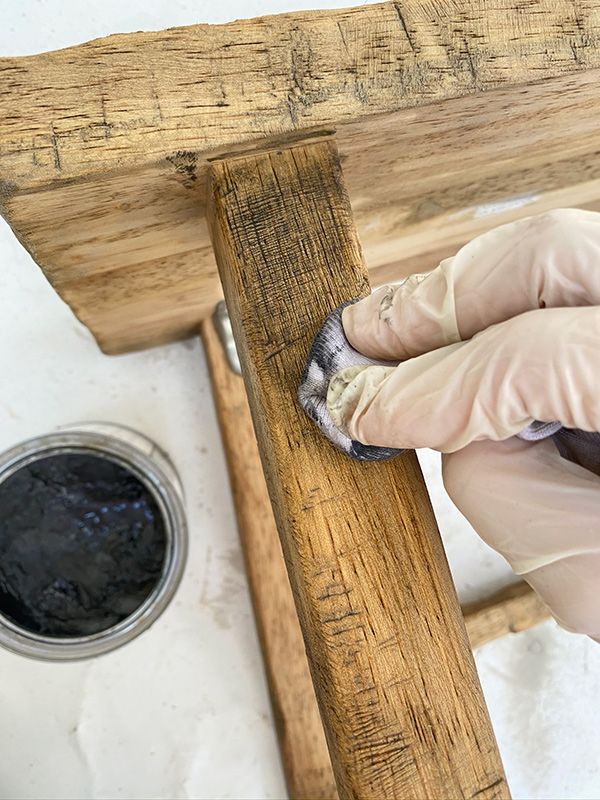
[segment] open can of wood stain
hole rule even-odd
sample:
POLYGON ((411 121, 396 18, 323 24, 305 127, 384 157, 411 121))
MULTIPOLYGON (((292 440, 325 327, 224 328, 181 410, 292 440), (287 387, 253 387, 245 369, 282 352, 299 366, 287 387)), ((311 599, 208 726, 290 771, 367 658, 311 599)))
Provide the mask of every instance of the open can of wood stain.
POLYGON ((86 423, 26 441, 0 455, 0 645, 19 654, 46 660, 76 660, 103 654, 130 641, 151 625, 168 605, 181 579, 187 552, 187 531, 181 486, 176 472, 167 455, 143 435, 122 426, 102 423, 86 423))

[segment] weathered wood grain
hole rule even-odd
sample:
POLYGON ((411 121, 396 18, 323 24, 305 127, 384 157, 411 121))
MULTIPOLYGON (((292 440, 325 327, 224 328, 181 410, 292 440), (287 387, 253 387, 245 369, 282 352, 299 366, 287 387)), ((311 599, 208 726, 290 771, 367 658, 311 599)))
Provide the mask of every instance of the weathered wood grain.
POLYGON ((242 364, 260 450, 306 645, 340 796, 344 798, 495 798, 509 795, 434 517, 414 454, 389 463, 357 464, 340 455, 320 436, 295 402, 295 393, 310 341, 326 313, 345 299, 368 292, 368 283, 334 146, 324 143, 213 163, 210 217, 213 241, 242 364))
POLYGON ((327 747, 310 674, 301 632, 263 473, 242 378, 231 371, 211 318, 203 322, 201 330, 226 457, 248 578, 270 691, 274 716, 289 793, 292 800, 335 800, 337 794, 327 747))
POLYGON ((202 25, 159 32, 117 35, 64 50, 25 58, 0 58, 0 207, 5 217, 57 289, 108 352, 119 352, 191 335, 219 298, 219 286, 205 226, 198 227, 198 210, 204 208, 207 161, 225 152, 335 134, 366 259, 375 284, 433 267, 476 233, 520 215, 566 204, 600 209, 600 150, 598 84, 600 11, 594 0, 550 0, 430 3, 404 0, 352 9, 288 14, 215 26, 202 25))
POLYGON ((530 629, 551 617, 548 608, 528 584, 523 581, 506 588, 486 599, 464 606, 463 611, 467 631, 472 647, 476 648, 505 635, 530 629))
MULTIPOLYGON (((211 319, 202 322, 201 330, 232 487, 242 545, 271 695, 283 762, 291 798, 318 800, 336 797, 331 766, 308 667, 304 646, 261 463, 243 379, 232 371, 211 319)), ((549 609, 525 581, 511 585, 490 596, 462 607, 468 637, 473 650, 506 635, 527 630, 547 620, 550 615, 549 609)))
POLYGON ((321 12, 299 12, 217 25, 199 25, 162 31, 111 36, 71 48, 35 56, 1 59, 3 121, 0 134, 4 194, 48 186, 58 181, 88 178, 93 174, 150 165, 170 156, 183 174, 191 173, 188 152, 219 152, 260 140, 353 122, 358 119, 508 85, 526 84, 600 66, 600 10, 594 0, 531 0, 516 5, 514 0, 475 3, 456 0, 436 6, 419 0, 399 0, 378 5, 321 12))

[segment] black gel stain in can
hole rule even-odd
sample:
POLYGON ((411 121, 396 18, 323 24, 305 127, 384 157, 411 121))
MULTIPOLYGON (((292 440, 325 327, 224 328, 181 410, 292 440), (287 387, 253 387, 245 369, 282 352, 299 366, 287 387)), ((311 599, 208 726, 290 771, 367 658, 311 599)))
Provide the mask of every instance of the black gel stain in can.
POLYGON ((48 637, 82 637, 105 631, 133 614, 150 595, 161 577, 168 547, 165 521, 152 492, 130 470, 107 458, 86 453, 64 453, 40 458, 21 467, 0 484, 0 614, 23 629, 48 637))

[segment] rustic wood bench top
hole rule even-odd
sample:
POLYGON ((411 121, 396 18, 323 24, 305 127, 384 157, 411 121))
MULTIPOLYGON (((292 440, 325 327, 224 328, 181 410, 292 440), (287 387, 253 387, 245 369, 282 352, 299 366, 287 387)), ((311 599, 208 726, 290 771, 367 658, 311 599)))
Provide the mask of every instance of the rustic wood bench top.
POLYGON ((600 12, 595 2, 532 1, 426 3, 406 0, 334 11, 294 13, 216 25, 200 25, 157 32, 115 35, 59 51, 26 57, 0 59, 0 210, 58 291, 108 352, 118 352, 192 335, 222 295, 204 216, 208 160, 230 153, 335 136, 365 256, 374 285, 433 266, 476 233, 517 214, 570 203, 599 208, 596 121, 600 12))

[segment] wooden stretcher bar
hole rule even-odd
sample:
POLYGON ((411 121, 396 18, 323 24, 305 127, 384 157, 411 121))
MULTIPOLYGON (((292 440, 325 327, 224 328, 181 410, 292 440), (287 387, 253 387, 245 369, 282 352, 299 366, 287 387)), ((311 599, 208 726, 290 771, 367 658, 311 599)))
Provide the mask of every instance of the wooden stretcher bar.
POLYGON ((477 648, 489 642, 509 634, 527 630, 545 621, 550 618, 550 610, 528 584, 522 581, 505 588, 491 596, 480 601, 463 606, 463 612, 468 635, 473 648, 477 648))

